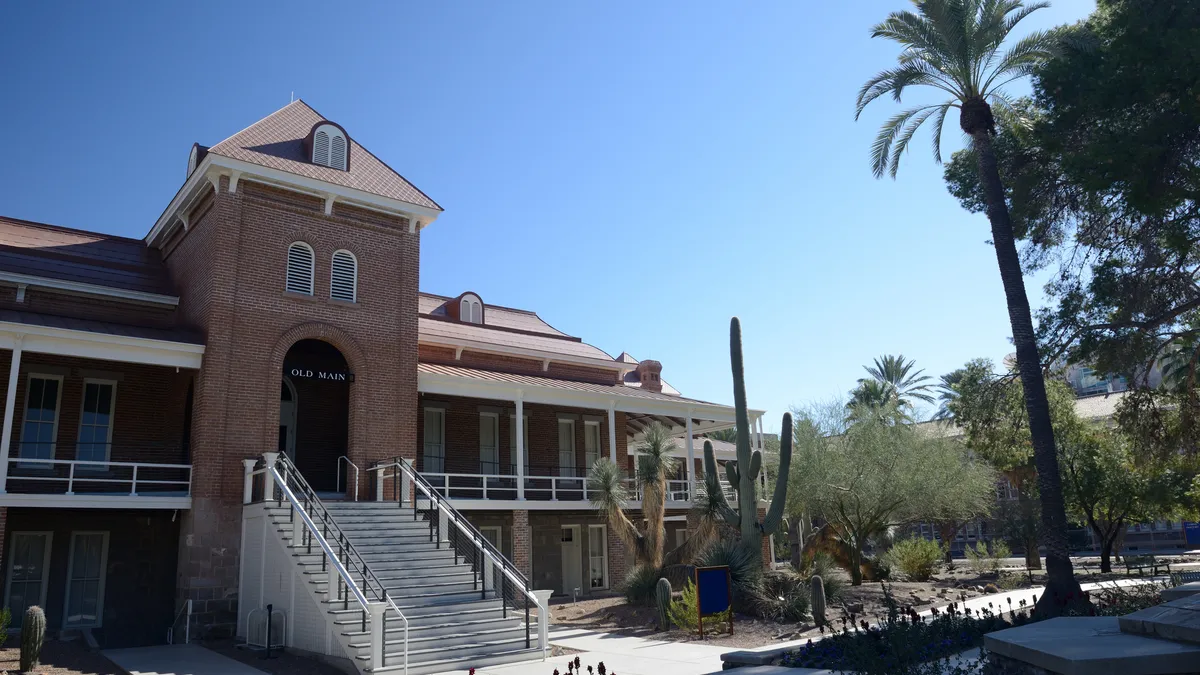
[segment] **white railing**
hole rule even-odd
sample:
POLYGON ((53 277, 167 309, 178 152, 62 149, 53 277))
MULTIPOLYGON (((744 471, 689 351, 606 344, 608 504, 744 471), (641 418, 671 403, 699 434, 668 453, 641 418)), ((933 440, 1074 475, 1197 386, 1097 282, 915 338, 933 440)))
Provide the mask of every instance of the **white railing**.
MULTIPOLYGON (((506 588, 511 589, 514 607, 517 594, 525 601, 527 640, 529 645, 529 601, 537 607, 538 621, 538 644, 544 659, 549 651, 548 632, 548 591, 542 598, 530 588, 528 580, 463 516, 425 475, 419 474, 407 459, 398 458, 388 462, 379 463, 367 470, 376 474, 376 501, 384 501, 388 479, 392 481, 394 499, 402 506, 411 503, 419 511, 425 511, 431 527, 436 530, 435 539, 440 542, 444 535, 458 555, 478 563, 480 577, 484 582, 484 591, 496 591, 504 608, 509 601, 506 588), (500 588, 496 588, 496 580, 500 580, 500 588)), ((443 476, 469 476, 473 478, 507 478, 512 486, 508 490, 515 490, 515 477, 483 476, 476 474, 439 474, 443 476)), ((584 480, 578 478, 562 480, 584 480)))
POLYGON ((144 490, 139 496, 167 496, 190 495, 192 467, 186 464, 19 458, 10 458, 6 490, 12 492, 26 492, 40 494, 62 494, 74 496, 78 487, 80 494, 138 496, 140 487, 144 490))
POLYGON ((359 478, 360 474, 359 467, 346 456, 344 455, 338 457, 335 490, 342 491, 342 483, 341 479, 342 473, 342 463, 344 462, 348 465, 346 472, 348 481, 350 477, 350 470, 353 469, 353 478, 354 482, 353 491, 353 501, 358 501, 359 487, 359 478))
MULTIPOLYGON (((366 579, 374 576, 342 535, 337 537, 339 551, 335 551, 307 511, 312 508, 324 509, 300 474, 290 464, 286 457, 277 453, 264 453, 264 468, 254 469, 254 460, 245 460, 244 501, 250 504, 255 491, 254 480, 260 474, 265 477, 262 496, 264 501, 288 502, 293 527, 292 544, 299 547, 303 542, 316 543, 324 555, 323 566, 328 572, 326 601, 342 600, 347 606, 351 597, 362 608, 364 629, 370 634, 370 669, 375 670, 385 666, 386 636, 386 612, 390 609, 402 620, 404 629, 404 674, 408 673, 409 622, 379 582, 377 590, 370 587, 366 579), (363 587, 356 583, 351 573, 342 562, 343 558, 362 569, 355 570, 363 580, 363 587), (289 480, 303 487, 304 501, 297 497, 289 484, 289 480), (368 599, 365 590, 380 597, 374 603, 368 599), (289 468, 285 476, 276 468, 279 463, 289 468)), ((333 524, 329 518, 322 517, 326 531, 333 524)))
MULTIPOLYGON (((448 499, 517 500, 517 477, 513 475, 458 473, 424 473, 420 473, 441 496, 448 499)), ((589 501, 592 495, 587 478, 572 476, 534 476, 528 475, 524 477, 524 491, 527 500, 542 501, 589 501)), ((689 482, 685 480, 668 480, 667 485, 668 502, 687 502, 691 500, 689 482)), ((626 479, 625 486, 639 502, 642 497, 634 479, 626 479)))

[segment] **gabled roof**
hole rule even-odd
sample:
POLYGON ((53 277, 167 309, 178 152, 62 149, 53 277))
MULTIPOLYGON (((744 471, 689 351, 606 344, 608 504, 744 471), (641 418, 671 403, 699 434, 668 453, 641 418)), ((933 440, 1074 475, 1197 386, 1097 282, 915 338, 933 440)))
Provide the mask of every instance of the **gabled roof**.
MULTIPOLYGON (((535 312, 487 304, 483 318, 485 327, 508 329, 557 337, 571 337, 546 323, 535 312)), ((443 305, 454 298, 426 293, 419 293, 419 314, 437 317, 446 315, 443 305)))
POLYGON ((0 216, 0 273, 13 277, 19 275, 147 294, 174 295, 167 271, 158 250, 147 247, 142 240, 79 230, 0 216))
MULTIPOLYGON (((629 371, 624 374, 623 379, 625 385, 629 387, 638 388, 642 387, 639 374, 635 371, 629 371)), ((662 393, 668 395, 680 396, 682 394, 665 380, 660 378, 660 382, 662 386, 662 393)), ((627 352, 623 352, 617 357, 616 361, 631 365, 637 365, 641 362, 633 357, 627 352)))
POLYGON ((345 171, 313 164, 304 148, 303 142, 315 124, 326 119, 301 100, 297 100, 208 149, 208 153, 267 167, 440 211, 439 205, 350 137, 350 169, 345 171))

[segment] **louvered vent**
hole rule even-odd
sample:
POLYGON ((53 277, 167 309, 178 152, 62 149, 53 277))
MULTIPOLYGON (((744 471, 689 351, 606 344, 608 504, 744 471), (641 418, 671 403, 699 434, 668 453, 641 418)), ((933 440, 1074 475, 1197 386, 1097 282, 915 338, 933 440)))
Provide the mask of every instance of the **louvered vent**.
POLYGON ((318 130, 314 136, 313 149, 313 163, 328 166, 329 164, 329 151, 330 149, 329 136, 324 130, 318 130))
POLYGON ((314 275, 314 252, 308 245, 301 242, 296 242, 289 245, 288 252, 286 290, 292 292, 313 295, 314 275))
POLYGON ((356 298, 357 264, 356 259, 350 251, 340 250, 334 253, 332 257, 332 264, 330 297, 334 299, 355 302, 356 298))
POLYGON ((346 170, 346 140, 343 136, 335 134, 332 138, 329 167, 341 170, 346 170))

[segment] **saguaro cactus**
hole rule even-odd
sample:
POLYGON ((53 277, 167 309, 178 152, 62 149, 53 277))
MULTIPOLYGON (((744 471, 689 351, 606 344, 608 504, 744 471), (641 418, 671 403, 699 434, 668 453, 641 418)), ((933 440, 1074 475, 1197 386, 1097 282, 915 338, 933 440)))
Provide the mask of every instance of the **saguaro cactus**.
POLYGON ((826 600, 823 579, 818 575, 814 574, 810 580, 811 587, 810 592, 810 600, 812 615, 817 626, 823 626, 826 622, 826 600))
POLYGON ((733 317, 730 326, 730 352, 736 413, 736 461, 725 462, 725 470, 730 484, 736 492, 738 505, 736 510, 729 506, 720 487, 720 481, 711 441, 704 442, 704 458, 707 489, 713 494, 720 495, 720 511, 730 525, 740 529, 742 545, 758 550, 762 537, 777 530, 782 519, 785 503, 792 448, 792 421, 790 413, 784 413, 782 422, 779 467, 772 499, 767 513, 761 524, 757 517, 757 500, 755 486, 762 467, 762 453, 751 448, 750 435, 743 367, 741 332, 739 318, 733 317))
POLYGON ((664 631, 670 628, 669 610, 672 599, 672 591, 670 582, 665 578, 659 578, 655 586, 656 598, 656 606, 658 611, 659 621, 659 629, 664 631))
POLYGON ((44 641, 46 626, 46 617, 41 607, 35 605, 29 607, 25 613, 21 628, 20 667, 23 672, 31 672, 39 666, 40 656, 44 641))

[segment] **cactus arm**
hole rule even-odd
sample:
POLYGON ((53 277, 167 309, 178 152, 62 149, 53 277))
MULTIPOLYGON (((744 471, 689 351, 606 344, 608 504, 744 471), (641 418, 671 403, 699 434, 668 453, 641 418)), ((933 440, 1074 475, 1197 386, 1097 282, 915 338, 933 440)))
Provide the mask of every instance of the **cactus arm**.
MULTIPOLYGON (((721 486, 714 453, 711 442, 706 439, 703 450, 706 480, 706 488, 710 495, 715 495, 719 503, 718 511, 725 521, 732 526, 737 526, 740 521, 738 514, 730 507, 721 486)), ((728 472, 728 462, 726 466, 728 472)))
POLYGON ((726 461, 725 468, 727 478, 730 484, 735 490, 740 489, 739 480, 739 474, 736 460, 726 461))
POLYGON ((784 413, 782 423, 779 463, 774 490, 771 503, 763 522, 763 532, 773 532, 783 520, 782 516, 786 503, 787 481, 790 474, 790 465, 793 441, 793 427, 790 413, 784 413))
POLYGON ((749 475, 750 480, 752 484, 756 482, 762 468, 762 453, 756 449, 751 456, 749 475))
POLYGON ((730 325, 730 351, 734 393, 737 459, 744 468, 750 465, 750 428, 745 387, 740 320, 736 317, 732 317, 730 325))

